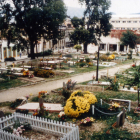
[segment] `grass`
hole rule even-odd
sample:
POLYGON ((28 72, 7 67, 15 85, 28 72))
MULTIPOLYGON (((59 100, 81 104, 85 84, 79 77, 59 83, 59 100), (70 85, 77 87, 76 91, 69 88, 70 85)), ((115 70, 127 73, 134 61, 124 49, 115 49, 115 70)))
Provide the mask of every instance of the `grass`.
POLYGON ((136 101, 138 100, 138 96, 137 93, 133 93, 129 92, 117 91, 107 90, 103 92, 94 92, 94 94, 95 94, 97 99, 103 99, 107 101, 110 99, 108 98, 113 98, 122 99, 136 101))
POLYGON ((28 83, 29 82, 22 82, 21 80, 17 79, 11 79, 13 80, 8 80, 0 82, 0 90, 7 89, 20 86, 28 83))

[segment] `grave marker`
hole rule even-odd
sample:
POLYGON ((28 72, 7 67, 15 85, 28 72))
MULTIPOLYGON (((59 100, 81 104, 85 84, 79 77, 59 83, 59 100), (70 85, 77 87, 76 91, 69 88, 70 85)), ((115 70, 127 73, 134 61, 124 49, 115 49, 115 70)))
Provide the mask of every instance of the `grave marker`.
POLYGON ((125 109, 122 109, 124 110, 120 112, 117 116, 117 122, 116 127, 122 126, 124 124, 125 120, 125 109))

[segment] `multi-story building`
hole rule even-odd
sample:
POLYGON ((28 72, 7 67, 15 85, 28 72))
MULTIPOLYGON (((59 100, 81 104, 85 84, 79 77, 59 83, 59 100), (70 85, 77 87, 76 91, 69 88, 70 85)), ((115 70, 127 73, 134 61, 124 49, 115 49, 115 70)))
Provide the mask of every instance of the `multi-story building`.
MULTIPOLYGON (((128 52, 129 50, 129 46, 125 46, 121 45, 120 38, 121 33, 126 31, 127 30, 131 30, 136 33, 134 34, 140 35, 140 16, 131 15, 129 16, 117 16, 113 15, 110 21, 111 25, 112 23, 112 28, 111 32, 109 36, 105 37, 102 36, 101 39, 100 46, 100 50, 104 52, 112 51, 121 52, 128 52)), ((88 52, 91 53, 97 51, 97 46, 93 45, 95 44, 90 44, 88 48, 88 52)), ((138 51, 140 51, 140 45, 138 44, 137 43, 138 51)), ((135 51, 136 50, 132 51, 135 52, 135 51)))

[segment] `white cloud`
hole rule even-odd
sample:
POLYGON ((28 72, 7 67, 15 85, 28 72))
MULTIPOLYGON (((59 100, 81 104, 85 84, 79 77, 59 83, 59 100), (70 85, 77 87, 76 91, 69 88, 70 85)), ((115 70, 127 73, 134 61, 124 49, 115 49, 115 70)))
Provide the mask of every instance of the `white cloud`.
MULTIPOLYGON (((111 0, 111 6, 109 10, 111 12, 118 14, 125 14, 136 13, 140 13, 140 6, 139 8, 140 4, 140 0, 111 0)), ((78 0, 64 0, 64 1, 66 5, 67 6, 72 7, 76 7, 80 8, 84 6, 81 6, 78 2, 78 0)))

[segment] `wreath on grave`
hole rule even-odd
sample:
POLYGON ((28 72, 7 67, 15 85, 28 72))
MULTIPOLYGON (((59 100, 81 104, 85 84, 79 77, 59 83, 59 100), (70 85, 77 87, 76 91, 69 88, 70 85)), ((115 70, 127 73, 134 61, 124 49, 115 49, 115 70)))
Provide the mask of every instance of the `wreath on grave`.
POLYGON ((73 92, 68 100, 67 99, 66 106, 65 105, 64 110, 65 114, 69 116, 70 117, 79 117, 81 114, 86 113, 89 111, 90 107, 91 104, 95 104, 96 101, 97 103, 97 98, 91 93, 89 91, 85 91, 83 92, 79 90, 74 92, 73 92))

